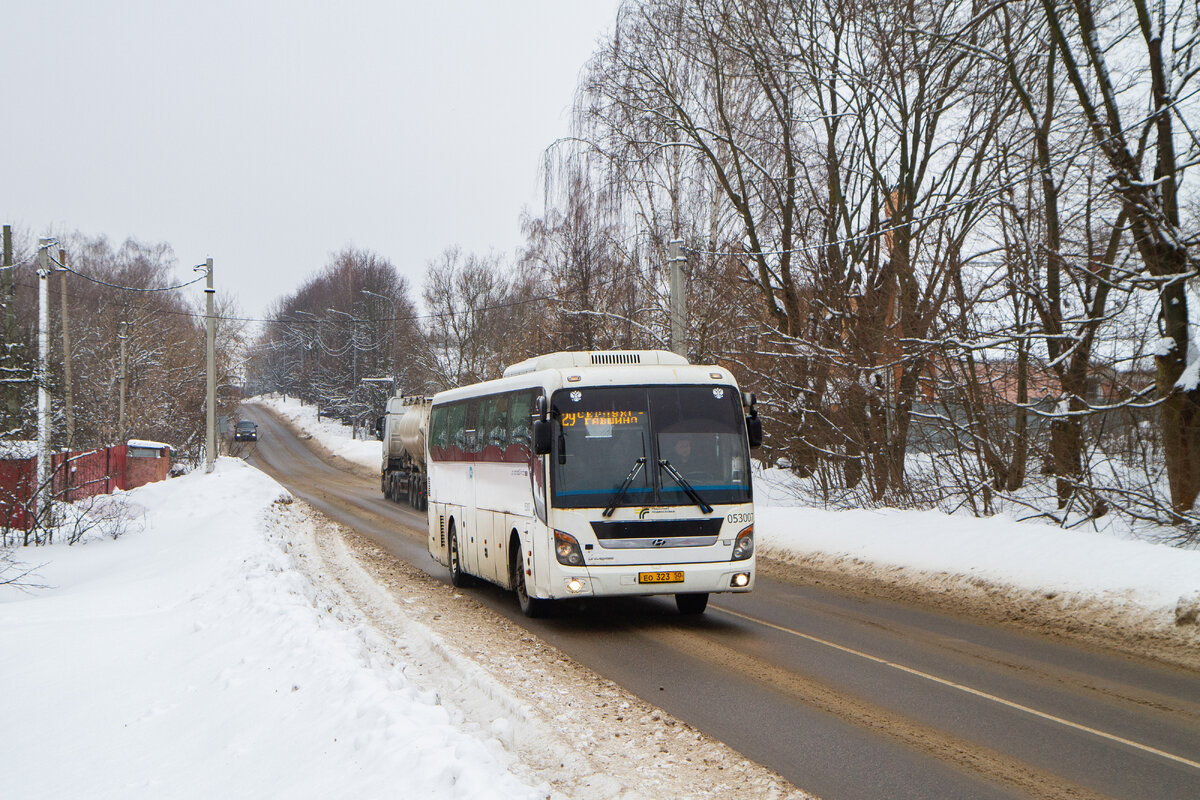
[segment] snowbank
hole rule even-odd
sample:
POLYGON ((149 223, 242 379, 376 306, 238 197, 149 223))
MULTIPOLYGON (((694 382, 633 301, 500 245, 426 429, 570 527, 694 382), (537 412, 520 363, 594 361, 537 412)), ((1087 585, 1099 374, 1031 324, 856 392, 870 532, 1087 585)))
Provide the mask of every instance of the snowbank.
POLYGON ((1074 593, 1114 602, 1133 604, 1157 615, 1174 615, 1180 600, 1200 593, 1200 552, 1140 541, 1132 541, 1101 533, 1012 520, 1001 516, 982 519, 933 511, 868 510, 828 511, 812 508, 759 506, 756 510, 756 532, 761 553, 789 560, 811 553, 872 564, 882 568, 898 567, 929 573, 943 573, 1039 593, 1074 593))
POLYGON ((198 472, 127 493, 143 529, 81 545, 20 550, 20 560, 42 562, 35 579, 48 588, 26 591, 0 585, 0 681, 5 687, 4 794, 13 797, 370 797, 391 796, 473 798, 545 797, 546 792, 524 784, 509 771, 506 753, 496 742, 469 736, 455 727, 435 696, 408 681, 402 664, 381 661, 368 628, 346 624, 325 592, 294 568, 297 532, 271 523, 273 504, 292 500, 276 482, 234 459, 220 459, 212 476, 198 472))

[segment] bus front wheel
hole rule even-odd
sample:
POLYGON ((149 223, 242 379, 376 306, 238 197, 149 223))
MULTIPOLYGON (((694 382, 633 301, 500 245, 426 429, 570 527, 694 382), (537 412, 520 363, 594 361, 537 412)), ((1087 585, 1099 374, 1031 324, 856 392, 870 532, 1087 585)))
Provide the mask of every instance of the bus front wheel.
POLYGON ((517 596, 519 606, 522 612, 526 617, 537 618, 545 616, 549 601, 530 597, 527 588, 525 570, 523 566, 523 560, 520 553, 520 545, 518 540, 513 541, 514 546, 511 551, 517 554, 511 559, 510 568, 512 577, 511 581, 517 596))
POLYGON ((676 594, 675 599, 679 613, 686 615, 696 615, 701 614, 705 611, 709 597, 709 593, 696 593, 692 594, 676 594))

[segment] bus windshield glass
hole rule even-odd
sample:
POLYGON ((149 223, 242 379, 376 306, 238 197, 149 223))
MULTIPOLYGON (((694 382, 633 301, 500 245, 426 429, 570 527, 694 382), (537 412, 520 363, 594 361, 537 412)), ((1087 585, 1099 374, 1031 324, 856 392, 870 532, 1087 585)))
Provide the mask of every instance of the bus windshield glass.
POLYGON ((550 401, 557 432, 551 457, 552 504, 564 508, 665 505, 694 505, 693 493, 710 505, 750 502, 751 490, 745 423, 738 393, 732 386, 695 386, 599 387, 560 390, 550 401), (692 493, 671 475, 672 470, 682 477, 692 493), (640 459, 646 459, 641 469, 634 471, 640 459))

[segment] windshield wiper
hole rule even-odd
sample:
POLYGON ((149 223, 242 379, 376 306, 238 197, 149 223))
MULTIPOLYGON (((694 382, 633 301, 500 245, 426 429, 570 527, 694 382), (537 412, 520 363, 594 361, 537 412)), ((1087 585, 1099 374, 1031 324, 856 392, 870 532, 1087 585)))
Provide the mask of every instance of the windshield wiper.
POLYGON ((624 481, 613 496, 609 504, 604 510, 601 515, 607 518, 612 515, 617 505, 646 462, 646 458, 644 456, 637 459, 634 466, 628 474, 624 481))
POLYGON ((665 470, 670 477, 681 487, 692 501, 701 508, 702 513, 707 514, 712 512, 713 508, 705 502, 697 492, 669 461, 661 458, 658 462, 660 468, 665 470))

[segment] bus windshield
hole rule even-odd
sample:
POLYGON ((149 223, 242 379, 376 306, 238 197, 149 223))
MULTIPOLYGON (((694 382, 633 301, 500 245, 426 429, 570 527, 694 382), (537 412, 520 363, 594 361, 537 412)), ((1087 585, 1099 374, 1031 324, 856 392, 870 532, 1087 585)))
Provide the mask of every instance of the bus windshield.
POLYGON ((552 416, 558 424, 551 460, 553 506, 565 508, 664 505, 697 505, 696 496, 706 505, 750 502, 751 490, 745 423, 738 393, 732 386, 698 386, 598 387, 560 390, 551 399, 552 416), (639 459, 646 459, 638 470, 639 459))

